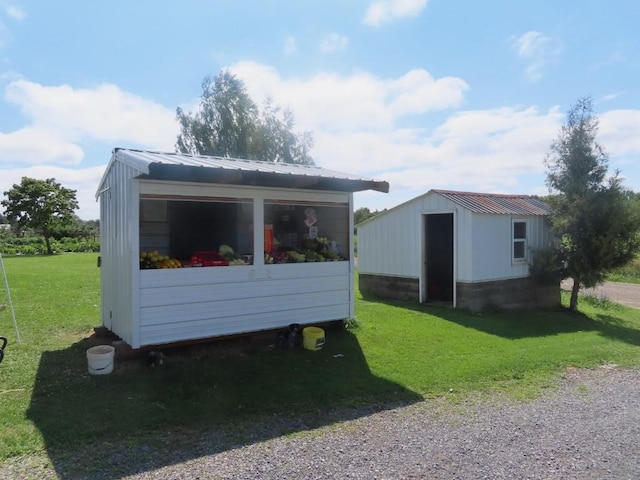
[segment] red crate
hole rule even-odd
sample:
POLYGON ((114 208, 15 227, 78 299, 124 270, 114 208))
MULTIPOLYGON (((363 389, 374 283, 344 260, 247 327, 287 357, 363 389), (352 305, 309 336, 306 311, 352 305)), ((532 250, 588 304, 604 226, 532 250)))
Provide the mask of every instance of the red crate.
POLYGON ((197 261, 194 263, 200 263, 204 266, 228 266, 229 264, 227 260, 221 255, 215 251, 197 251, 193 253, 192 258, 196 257, 201 261, 197 261))

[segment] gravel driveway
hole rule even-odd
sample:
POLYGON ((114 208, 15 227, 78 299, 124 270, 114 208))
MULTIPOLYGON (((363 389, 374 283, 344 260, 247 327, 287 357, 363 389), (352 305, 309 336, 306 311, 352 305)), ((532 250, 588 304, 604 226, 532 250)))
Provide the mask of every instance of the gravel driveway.
MULTIPOLYGON (((640 284, 636 284, 615 282, 607 282, 594 288, 590 289, 582 289, 581 293, 603 298, 634 308, 640 309, 640 284)), ((572 285, 572 280, 566 280, 562 282, 562 290, 571 291, 572 285)))
POLYGON ((576 370, 567 373, 558 390, 545 398, 529 403, 488 400, 464 403, 453 410, 437 401, 429 401, 413 406, 382 412, 335 426, 251 445, 135 476, 130 479, 184 479, 203 478, 238 479, 523 479, 640 479, 640 372, 602 368, 595 371, 576 370))
MULTIPOLYGON (((330 426, 225 449, 212 447, 217 441, 213 432, 189 444, 188 451, 141 448, 111 454, 114 471, 82 476, 57 476, 49 469, 42 468, 42 460, 0 466, 0 478, 83 478, 102 479, 123 478, 116 473, 125 464, 129 473, 137 469, 140 473, 124 478, 133 479, 404 479, 640 479, 640 370, 624 370, 611 366, 592 370, 569 370, 558 383, 558 388, 551 389, 541 398, 530 401, 515 401, 493 396, 470 399, 458 404, 440 399, 427 400, 410 406, 382 411, 330 426)), ((108 456, 108 452, 99 452, 100 457, 108 456)))

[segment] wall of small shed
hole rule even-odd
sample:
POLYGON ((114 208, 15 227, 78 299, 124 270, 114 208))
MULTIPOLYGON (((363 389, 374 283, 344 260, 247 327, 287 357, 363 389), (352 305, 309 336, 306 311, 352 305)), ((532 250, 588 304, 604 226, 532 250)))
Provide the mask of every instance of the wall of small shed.
MULTIPOLYGON (((360 273, 413 278, 420 278, 423 262, 422 246, 424 231, 423 215, 430 213, 450 213, 455 212, 464 217, 464 212, 459 212, 456 205, 447 199, 435 194, 428 194, 412 200, 378 216, 358 228, 358 269, 360 273)), ((465 252, 469 250, 466 244, 466 239, 470 231, 464 225, 458 235, 461 242, 459 246, 460 251, 465 252)), ((466 267, 458 261, 458 276, 467 274, 459 270, 466 267)), ((458 218, 458 224, 462 223, 458 218)))
MULTIPOLYGON (((391 292, 399 282, 420 281, 418 292, 412 290, 410 294, 423 296, 424 288, 423 257, 425 215, 454 212, 454 238, 456 282, 460 284, 524 278, 528 276, 528 263, 512 261, 512 221, 523 220, 527 221, 527 256, 530 260, 534 250, 547 245, 550 239, 544 216, 525 216, 474 213, 435 193, 431 192, 397 207, 365 223, 358 228, 358 269, 362 283, 379 292, 391 292)), ((394 298, 402 298, 396 291, 390 294, 394 298)))
POLYGON ((512 224, 514 220, 527 222, 527 260, 531 258, 534 249, 542 247, 546 244, 547 239, 544 216, 499 215, 495 214, 473 214, 471 218, 472 227, 471 246, 471 266, 472 276, 465 278, 459 278, 458 281, 475 282, 527 277, 529 273, 528 261, 513 261, 512 256, 512 224))
POLYGON ((101 222, 100 228, 101 236, 101 302, 102 324, 117 334, 129 344, 136 344, 138 330, 135 316, 133 315, 134 305, 137 294, 138 257, 134 247, 138 242, 138 202, 137 183, 131 179, 140 173, 136 170, 119 162, 113 162, 109 167, 100 196, 101 222))

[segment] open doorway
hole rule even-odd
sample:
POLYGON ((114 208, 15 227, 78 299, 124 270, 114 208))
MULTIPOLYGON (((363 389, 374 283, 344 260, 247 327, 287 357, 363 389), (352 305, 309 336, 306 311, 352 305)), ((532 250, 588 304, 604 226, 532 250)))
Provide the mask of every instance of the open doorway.
POLYGON ((427 302, 444 302, 449 303, 453 302, 454 290, 454 240, 453 213, 444 213, 440 214, 426 214, 424 225, 425 230, 424 235, 425 240, 424 245, 425 273, 424 278, 426 279, 424 297, 427 302))

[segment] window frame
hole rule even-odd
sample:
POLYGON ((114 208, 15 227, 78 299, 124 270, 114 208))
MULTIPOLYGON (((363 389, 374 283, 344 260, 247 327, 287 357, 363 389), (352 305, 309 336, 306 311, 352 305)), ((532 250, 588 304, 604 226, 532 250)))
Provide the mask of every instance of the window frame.
POLYGON ((520 264, 528 262, 528 245, 529 223, 528 219, 516 218, 512 218, 511 227, 511 259, 513 264, 520 264), (524 224, 524 236, 516 238, 516 224, 524 224), (516 257, 516 244, 522 244, 522 256, 516 257))

